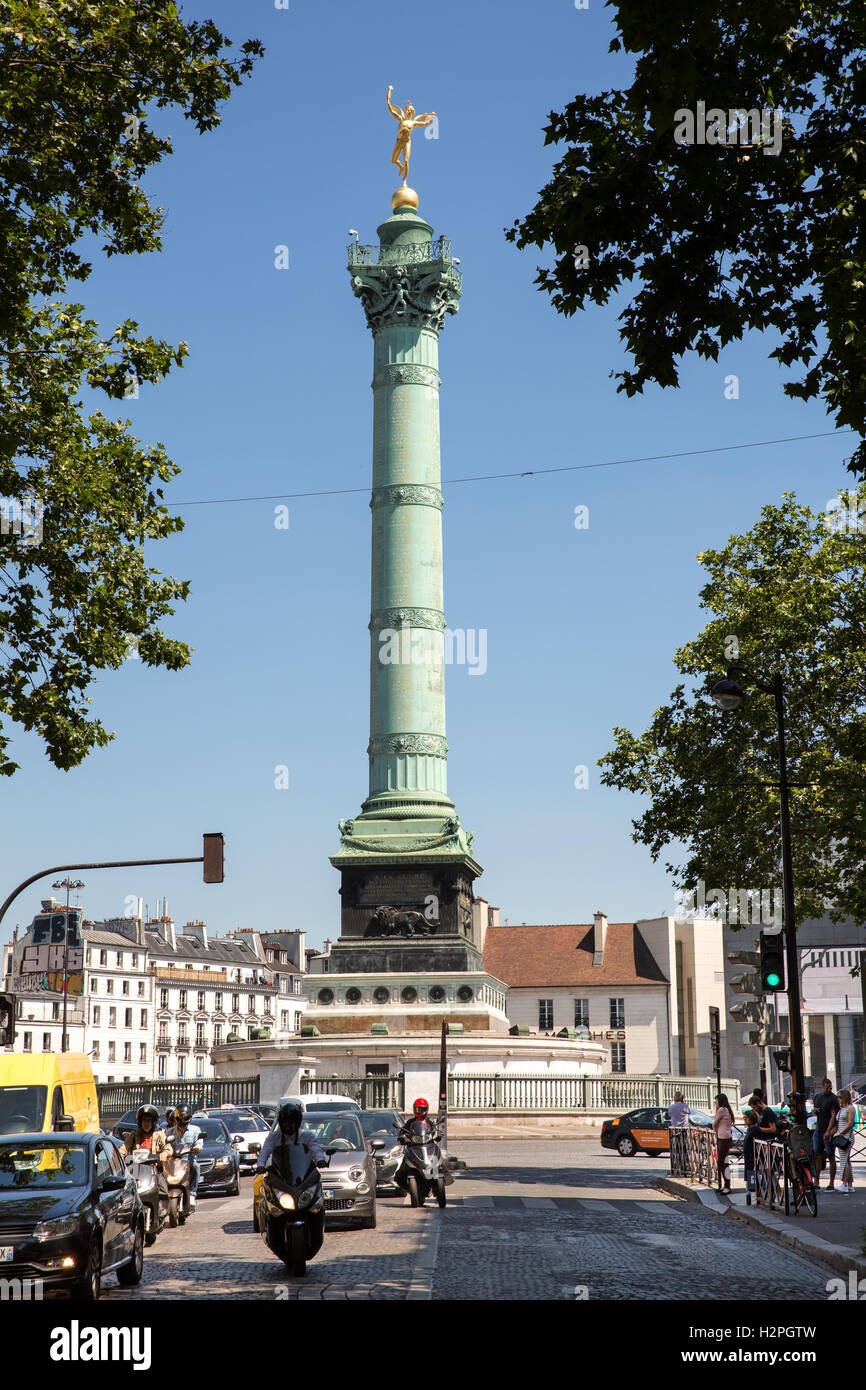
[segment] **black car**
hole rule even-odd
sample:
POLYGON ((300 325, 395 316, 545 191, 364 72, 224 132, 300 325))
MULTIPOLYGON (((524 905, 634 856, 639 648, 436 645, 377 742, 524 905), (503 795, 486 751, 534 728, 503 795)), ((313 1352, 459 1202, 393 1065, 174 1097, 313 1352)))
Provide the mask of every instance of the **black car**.
POLYGON ((237 1196, 239 1189, 239 1161, 237 1151, 232 1142, 231 1136, 222 1120, 202 1118, 194 1122, 199 1130, 203 1146, 197 1158, 199 1171, 198 1196, 220 1193, 237 1196))
POLYGON ((123 1285, 137 1284, 143 1275, 144 1213, 133 1178, 127 1174, 116 1143, 100 1133, 26 1133, 0 1138, 0 1271, 4 1277, 40 1282, 44 1290, 65 1289, 77 1298, 89 1301, 98 1300, 103 1276, 114 1271, 123 1285))
MULTIPOLYGON (((112 1133, 123 1142, 129 1133, 134 1132, 137 1128, 136 1114, 138 1110, 130 1110, 119 1119, 113 1127, 112 1133)), ((156 1128, 163 1129, 167 1128, 165 1115, 161 1114, 157 1122, 156 1128)))

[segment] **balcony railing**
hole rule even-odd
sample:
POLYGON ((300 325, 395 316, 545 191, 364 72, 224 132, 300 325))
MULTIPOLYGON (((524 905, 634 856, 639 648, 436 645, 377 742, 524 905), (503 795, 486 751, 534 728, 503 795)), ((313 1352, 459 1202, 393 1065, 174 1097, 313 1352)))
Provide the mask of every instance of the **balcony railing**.
POLYGON ((350 268, 373 265, 396 265, 425 262, 451 264, 451 240, 444 235, 433 241, 410 245, 396 246, 366 245, 352 242, 348 248, 348 264, 350 268))
MULTIPOLYGON (((614 1074, 590 1076, 547 1075, 522 1076, 505 1074, 497 1075, 451 1075, 448 1080, 449 1109, 456 1111, 487 1112, 525 1112, 570 1113, 582 1111, 608 1111, 619 1114, 644 1106, 667 1106, 672 1102, 676 1091, 682 1091, 688 1103, 699 1108, 710 1109, 718 1087, 714 1080, 652 1075, 614 1074)), ((728 1079, 722 1083, 734 1106, 739 1104, 739 1081, 728 1079)))

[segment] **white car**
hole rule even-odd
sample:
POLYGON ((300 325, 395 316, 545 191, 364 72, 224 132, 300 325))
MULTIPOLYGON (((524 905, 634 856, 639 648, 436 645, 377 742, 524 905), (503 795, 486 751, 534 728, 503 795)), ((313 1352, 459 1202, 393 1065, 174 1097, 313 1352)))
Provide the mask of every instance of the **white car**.
POLYGON ((250 1111, 221 1109, 211 1111, 207 1118, 218 1117, 229 1132, 233 1146, 237 1153, 241 1172, 254 1170, 257 1164, 260 1151, 269 1132, 270 1126, 258 1115, 250 1111))
POLYGON ((316 1094, 298 1095, 292 1094, 281 1097, 278 1106, 290 1101, 300 1105, 304 1112, 329 1111, 360 1111, 362 1107, 355 1099, 335 1093, 314 1093, 316 1094))

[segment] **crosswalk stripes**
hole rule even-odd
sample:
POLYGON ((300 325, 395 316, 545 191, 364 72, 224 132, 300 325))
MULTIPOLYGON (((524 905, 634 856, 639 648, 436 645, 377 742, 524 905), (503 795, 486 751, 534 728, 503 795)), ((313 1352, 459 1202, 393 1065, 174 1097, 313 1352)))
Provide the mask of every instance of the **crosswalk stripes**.
POLYGON ((659 1199, 655 1201, 624 1199, 614 1202, 603 1199, 571 1197, 534 1197, 510 1195, 494 1196, 449 1196, 448 1206, 501 1211, 534 1210, 576 1210, 585 1215, 604 1216, 608 1218, 633 1214, 636 1207, 654 1215, 666 1215, 674 1209, 679 1209, 679 1203, 672 1200, 659 1199))
POLYGON ((618 1208, 610 1202, 599 1199, 577 1199, 577 1204, 580 1211, 590 1214, 610 1216, 614 1216, 618 1214, 618 1208))

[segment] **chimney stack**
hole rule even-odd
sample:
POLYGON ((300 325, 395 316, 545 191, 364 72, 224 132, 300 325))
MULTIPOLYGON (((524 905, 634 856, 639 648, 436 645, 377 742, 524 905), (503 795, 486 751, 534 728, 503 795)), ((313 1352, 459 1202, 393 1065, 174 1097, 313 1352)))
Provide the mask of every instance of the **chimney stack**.
POLYGON ((608 924, 606 915, 601 911, 595 911, 594 918, 593 959, 593 966, 602 966, 604 962, 604 954, 608 924))

